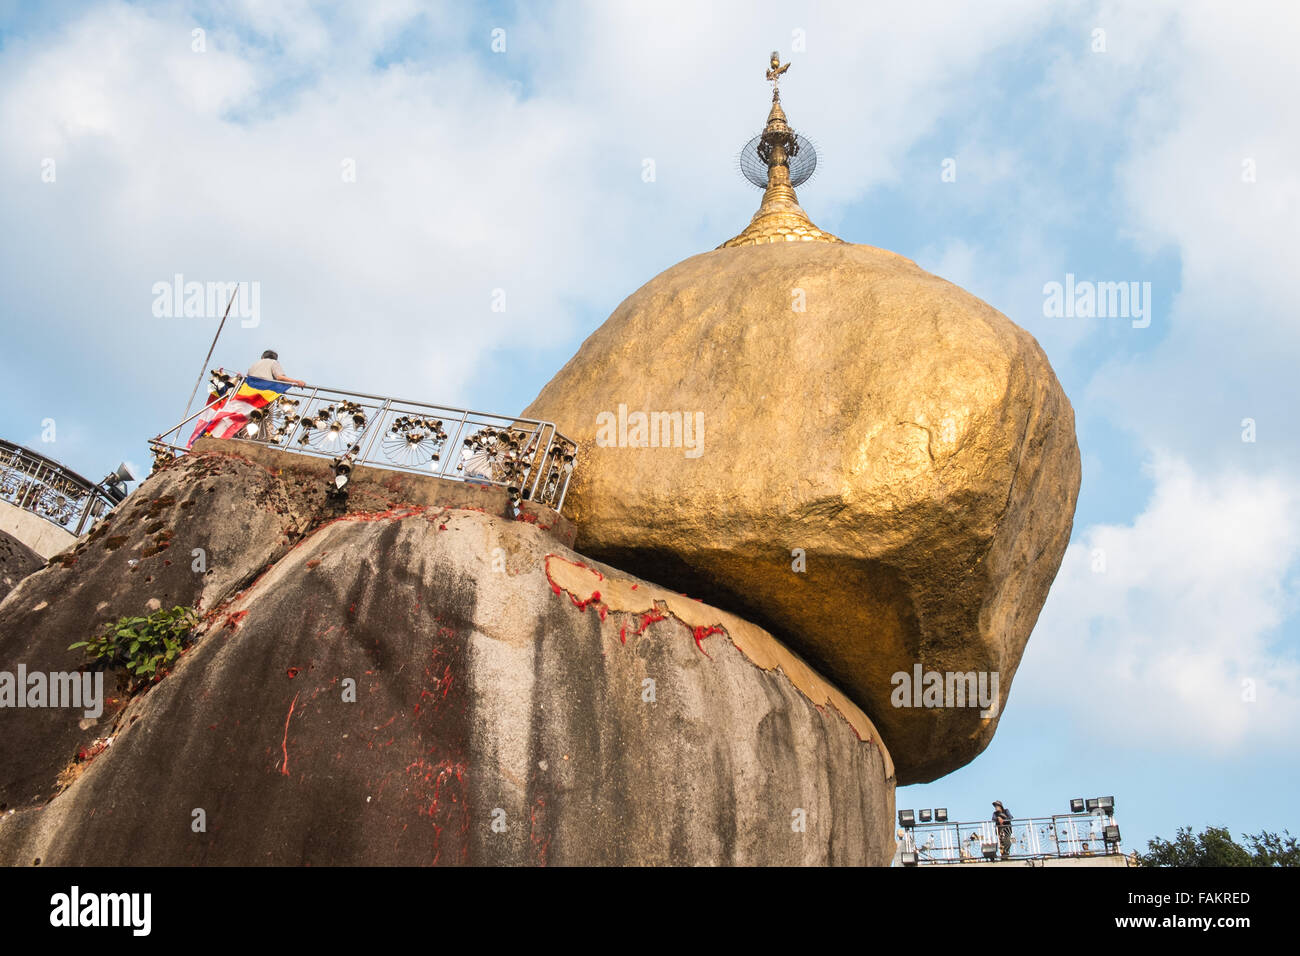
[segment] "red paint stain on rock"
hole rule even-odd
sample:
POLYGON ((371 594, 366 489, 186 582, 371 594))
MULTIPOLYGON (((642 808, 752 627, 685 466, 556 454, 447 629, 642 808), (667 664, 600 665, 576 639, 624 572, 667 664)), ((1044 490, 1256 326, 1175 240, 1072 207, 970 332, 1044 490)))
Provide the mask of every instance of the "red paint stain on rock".
POLYGON ((703 639, 713 634, 719 634, 726 633, 725 629, 720 626, 715 625, 711 626, 698 626, 693 629, 693 636, 696 644, 699 650, 711 659, 711 657, 704 649, 702 643, 703 639))
POLYGON ((287 750, 287 736, 290 722, 299 694, 295 694, 285 721, 284 735, 282 741, 282 749, 283 761, 281 771, 283 775, 289 776, 289 760, 287 750))
POLYGON ((648 627, 652 624, 666 619, 666 615, 656 607, 656 608, 643 614, 641 623, 636 632, 638 636, 644 633, 648 627))

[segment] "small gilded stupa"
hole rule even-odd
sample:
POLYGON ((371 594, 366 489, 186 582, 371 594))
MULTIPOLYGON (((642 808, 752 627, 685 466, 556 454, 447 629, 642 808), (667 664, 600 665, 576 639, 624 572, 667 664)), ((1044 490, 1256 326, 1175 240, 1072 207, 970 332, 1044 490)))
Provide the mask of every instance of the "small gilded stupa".
POLYGON ((774 86, 766 127, 741 156, 742 172, 764 191, 760 208, 742 232, 713 250, 690 257, 653 278, 616 308, 523 414, 552 422, 582 445, 566 505, 577 522, 579 551, 741 615, 771 631, 867 713, 890 748, 900 785, 934 779, 972 760, 991 740, 1021 656, 1069 541, 1081 476, 1073 410, 1035 338, 988 304, 894 252, 841 240, 815 226, 794 195, 812 170, 811 146, 790 128, 776 87, 787 68, 774 56, 766 77, 774 86), (928 703, 918 683, 934 672, 983 678, 993 700, 928 703))
POLYGON ((811 241, 840 242, 844 241, 815 226, 798 203, 791 174, 791 163, 804 157, 805 180, 815 165, 815 152, 810 158, 811 144, 797 136, 788 123, 780 102, 779 79, 789 68, 789 64, 781 65, 779 55, 773 51, 767 77, 773 86, 771 109, 763 133, 745 147, 746 155, 742 155, 742 169, 752 176, 753 165, 745 164, 751 149, 765 168, 765 182, 756 181, 756 185, 764 185, 765 189, 760 207, 744 231, 718 248, 788 241, 811 241))

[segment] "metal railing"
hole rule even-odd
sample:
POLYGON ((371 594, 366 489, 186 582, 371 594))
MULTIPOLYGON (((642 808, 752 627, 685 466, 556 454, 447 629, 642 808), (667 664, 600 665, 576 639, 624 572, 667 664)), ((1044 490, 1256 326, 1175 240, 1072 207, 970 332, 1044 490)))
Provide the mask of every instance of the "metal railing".
POLYGON ((1046 858, 1076 858, 1120 854, 1120 843, 1106 841, 1106 826, 1115 826, 1114 816, 1095 811, 1090 813, 1056 815, 1049 817, 1017 819, 1010 826, 1009 852, 1004 855, 998 827, 990 820, 974 822, 919 823, 904 830, 902 850, 916 853, 917 864, 946 864, 1000 860, 1030 860, 1046 858))
MULTIPOLYGON (((251 412, 250 422, 227 440, 256 443, 300 454, 384 469, 503 487, 514 501, 531 500, 561 512, 577 452, 577 444, 559 433, 553 423, 317 386, 293 387, 265 408, 251 412)), ((229 386, 221 398, 150 441, 156 466, 184 453, 199 420, 232 399, 245 377, 225 375, 214 370, 214 382, 229 386)))
POLYGON ((23 446, 0 440, 0 499, 46 519, 74 535, 79 536, 113 508, 124 495, 114 496, 101 487, 49 458, 23 446))

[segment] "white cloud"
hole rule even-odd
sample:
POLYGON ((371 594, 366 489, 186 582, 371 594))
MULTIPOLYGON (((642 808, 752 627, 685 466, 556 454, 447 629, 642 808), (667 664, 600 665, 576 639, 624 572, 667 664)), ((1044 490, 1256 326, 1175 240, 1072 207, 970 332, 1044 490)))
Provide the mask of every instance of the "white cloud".
POLYGON ((593 121, 567 103, 519 101, 509 82, 466 55, 379 70, 344 43, 331 61, 320 20, 305 10, 288 21, 209 25, 206 53, 191 51, 190 20, 174 12, 111 5, 94 9, 49 41, 8 59, 0 99, 0 198, 25 228, 6 237, 12 297, 30 301, 50 297, 46 333, 75 335, 91 350, 124 366, 148 337, 162 356, 199 354, 216 321, 166 324, 150 315, 151 285, 178 272, 197 280, 257 280, 262 286, 262 325, 254 332, 232 330, 216 360, 238 361, 274 343, 298 374, 339 385, 455 400, 484 350, 504 343, 525 345, 566 330, 573 313, 560 302, 582 299, 589 261, 577 254, 600 207, 574 174, 573 144, 595 141, 593 121), (280 101, 268 102, 287 61, 310 63, 319 72, 280 101), (247 31, 258 28, 277 31, 267 41, 275 54, 244 41, 247 31), (40 159, 49 156, 58 164, 55 184, 40 183, 40 159), (506 289, 506 312, 491 312, 492 290, 506 289), (343 160, 356 160, 357 182, 343 182, 343 160), (112 325, 86 320, 107 310, 116 316, 112 325))
POLYGON ((1200 466, 1230 460, 1237 466, 1294 469, 1300 438, 1288 414, 1300 401, 1295 368, 1300 362, 1300 323, 1295 310, 1294 271, 1300 255, 1300 166, 1300 120, 1293 102, 1300 75, 1294 52, 1300 40, 1300 5, 1246 2, 1230 6, 1102 4, 1098 20, 1107 24, 1113 53, 1058 63, 1051 86, 1063 109, 1085 128, 1126 132, 1112 143, 1117 150, 1116 186, 1123 204, 1121 233, 1148 253, 1173 249, 1181 261, 1181 283, 1171 308, 1154 316, 1151 328, 1132 333, 1149 337, 1152 345, 1137 356, 1127 351, 1099 367, 1087 392, 1087 406, 1135 433, 1147 448, 1169 447, 1200 466), (1244 449, 1239 440, 1240 421, 1247 416, 1259 421, 1259 444, 1244 449), (1249 161, 1256 181, 1242 181, 1249 161))
POLYGON ((1211 476, 1198 474, 1182 459, 1159 455, 1148 468, 1156 487, 1147 509, 1129 525, 1095 525, 1074 536, 1017 676, 1017 702, 1066 711, 1084 732, 1097 731, 1144 747, 1178 746, 1205 753, 1270 744, 1295 748, 1294 730, 1300 720, 1300 660, 1280 629, 1298 601, 1297 574, 1300 570, 1300 484, 1291 476, 1228 472, 1211 476), (1254 681, 1256 702, 1242 700, 1244 680, 1254 681))

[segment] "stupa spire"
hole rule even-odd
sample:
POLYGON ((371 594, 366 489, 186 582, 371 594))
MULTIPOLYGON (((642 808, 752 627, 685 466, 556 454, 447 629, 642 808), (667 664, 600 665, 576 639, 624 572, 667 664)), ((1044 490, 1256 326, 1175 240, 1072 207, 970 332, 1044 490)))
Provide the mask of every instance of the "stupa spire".
POLYGON ((773 51, 766 77, 772 84, 772 103, 763 132, 745 147, 741 157, 741 169, 750 181, 765 188, 760 208, 742 233, 722 244, 719 248, 786 241, 809 241, 842 242, 839 238, 821 230, 813 224, 798 202, 794 186, 807 180, 815 169, 816 157, 812 144, 798 136, 789 125, 780 102, 779 81, 791 64, 780 65, 779 53, 773 51), (765 166, 765 181, 757 176, 765 166), (796 164, 797 172, 792 176, 791 163, 796 164))

